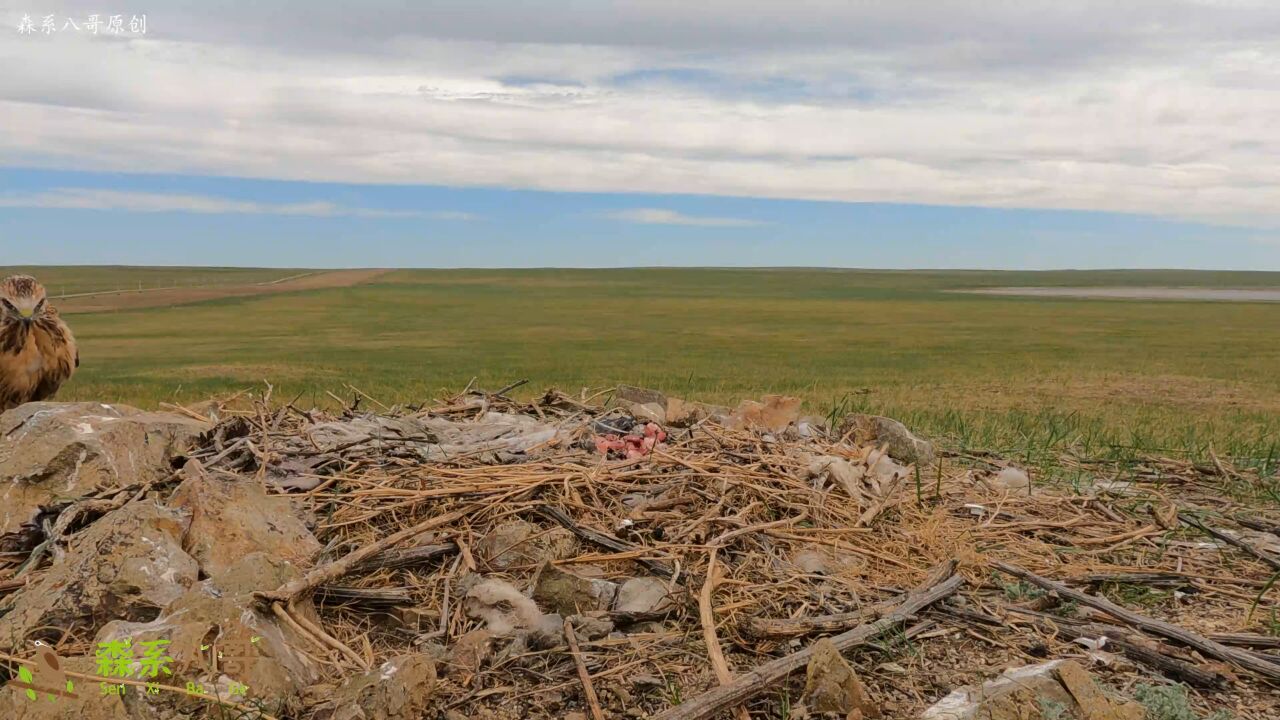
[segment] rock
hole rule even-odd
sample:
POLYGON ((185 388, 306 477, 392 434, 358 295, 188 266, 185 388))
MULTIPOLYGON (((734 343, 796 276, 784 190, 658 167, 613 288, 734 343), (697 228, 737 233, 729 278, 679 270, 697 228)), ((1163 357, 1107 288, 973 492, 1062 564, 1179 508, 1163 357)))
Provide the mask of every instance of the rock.
POLYGON ((493 636, 487 629, 481 628, 464 634, 457 639, 449 649, 445 667, 449 673, 459 675, 466 679, 478 673, 491 653, 493 636))
POLYGON ((887 444, 887 451, 891 457, 901 462, 919 465, 932 464, 937 459, 933 444, 916 436, 900 422, 887 417, 858 414, 845 416, 841 424, 839 436, 843 437, 848 436, 855 444, 876 446, 887 444))
POLYGON ((843 716, 863 718, 876 718, 880 716, 880 709, 870 698, 853 668, 846 662, 829 638, 824 638, 813 645, 814 653, 809 663, 804 694, 804 702, 809 711, 820 713, 837 713, 843 716))
POLYGON ((506 637, 517 629, 526 629, 536 627, 543 616, 536 603, 525 596, 508 583, 497 579, 485 579, 472 586, 467 592, 464 606, 468 617, 481 619, 486 622, 488 631, 495 637, 506 637))
POLYGON ((350 678, 338 689, 331 709, 316 713, 316 720, 416 720, 428 716, 428 712, 434 705, 434 693, 437 682, 436 665, 427 655, 411 654, 394 657, 373 670, 350 678))
POLYGON ((147 412, 128 407, 89 403, 28 403, 0 415, 0 535, 17 532, 23 523, 33 519, 39 507, 82 498, 96 490, 158 480, 171 474, 174 461, 183 455, 197 436, 211 425, 183 415, 147 412))
POLYGON ((920 720, 1143 720, 1146 711, 1139 703, 1114 701, 1097 686, 1090 674, 1074 662, 1060 660, 1011 670, 977 688, 963 688, 952 693, 924 712, 920 720))
POLYGON ((533 599, 548 611, 565 616, 596 610, 608 610, 612 608, 618 591, 617 584, 604 580, 588 578, 561 570, 548 563, 541 568, 533 594, 533 599))
POLYGON ((614 629, 614 623, 605 617, 596 617, 585 615, 572 615, 567 618, 575 629, 575 633, 580 639, 595 640, 608 636, 614 629))
POLYGON ((628 578, 618 587, 613 610, 620 613, 642 614, 662 612, 673 609, 675 605, 671 598, 667 585, 658 579, 650 577, 628 578))
POLYGON ((494 571, 504 571, 523 566, 538 566, 544 562, 564 559, 574 556, 576 541, 572 533, 562 527, 544 531, 532 524, 518 519, 502 523, 482 537, 476 548, 481 561, 494 571))
MULTIPOLYGON (((130 639, 134 646, 148 640, 169 640, 164 652, 173 659, 169 665, 174 677, 202 686, 208 694, 221 691, 225 698, 233 680, 246 686, 246 702, 260 702, 291 707, 303 691, 318 679, 317 668, 297 648, 310 648, 309 643, 275 618, 253 609, 249 594, 221 595, 207 581, 174 601, 162 617, 147 623, 117 621, 106 624, 97 635, 96 644, 130 639), (218 672, 211 670, 216 656, 218 672)), ((203 705, 204 701, 183 696, 162 695, 148 704, 167 707, 184 714, 203 705)), ((140 717, 154 716, 136 710, 143 696, 125 698, 126 705, 140 717)), ((295 578, 299 575, 296 569, 287 566, 295 578)))
POLYGON ((664 394, 658 391, 624 384, 618 386, 616 396, 618 400, 628 403, 637 404, 654 403, 661 406, 665 410, 668 404, 668 399, 664 394))
POLYGON ((667 425, 667 417, 666 412, 662 405, 655 403, 635 403, 630 406, 630 411, 635 418, 642 422, 650 422, 662 426, 667 425))
POLYGON ((701 403, 688 401, 676 398, 668 398, 666 410, 666 424, 672 427, 687 428, 697 424, 708 417, 710 413, 708 407, 701 403))
POLYGON ((799 419, 802 401, 798 398, 778 395, 765 395, 762 402, 744 400, 724 424, 730 428, 746 428, 776 432, 781 432, 799 419))
POLYGON ((207 575, 216 579, 249 553, 261 552, 302 568, 310 567, 322 548, 301 518, 301 512, 290 497, 279 495, 268 495, 262 484, 255 479, 226 473, 209 474, 196 461, 190 461, 183 469, 184 480, 169 499, 170 506, 188 511, 191 516, 190 526, 183 540, 183 548, 196 560, 207 575))
MULTIPOLYGON (((22 691, 11 688, 0 689, 0 717, 16 720, 129 720, 133 717, 153 717, 149 715, 132 715, 127 709, 121 697, 116 695, 104 695, 97 683, 72 678, 75 698, 59 697, 50 702, 45 695, 34 701, 29 700, 22 691)), ((93 657, 63 657, 59 665, 63 671, 94 675, 98 675, 96 661, 93 657)))
POLYGON ((1030 490, 1031 482, 1027 473, 1019 468, 1010 466, 1004 468, 993 477, 984 481, 987 485, 995 491, 1013 493, 1026 493, 1030 490))
POLYGON ((35 581, 8 598, 12 609, 0 619, 0 647, 11 648, 33 639, 57 639, 67 632, 94 629, 109 619, 147 621, 156 618, 162 610, 197 583, 198 563, 183 551, 180 541, 190 522, 187 514, 145 500, 133 502, 104 516, 73 539, 66 555, 35 581))

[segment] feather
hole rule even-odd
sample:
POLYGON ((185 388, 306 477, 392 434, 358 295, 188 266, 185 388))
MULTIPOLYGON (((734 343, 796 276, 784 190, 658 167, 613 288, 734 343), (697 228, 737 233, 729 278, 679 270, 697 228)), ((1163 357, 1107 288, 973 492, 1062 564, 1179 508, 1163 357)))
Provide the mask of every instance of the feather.
POLYGON ((0 412, 28 402, 41 401, 53 397, 61 386, 72 376, 79 364, 79 356, 74 336, 55 308, 46 305, 44 288, 29 276, 13 276, 0 283, 0 398, 0 412))

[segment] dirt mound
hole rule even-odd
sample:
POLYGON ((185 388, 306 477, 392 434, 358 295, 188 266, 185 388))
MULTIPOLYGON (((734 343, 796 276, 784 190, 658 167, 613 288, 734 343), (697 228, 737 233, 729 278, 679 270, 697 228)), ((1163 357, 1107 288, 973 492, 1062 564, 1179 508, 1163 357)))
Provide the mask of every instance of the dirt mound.
POLYGON ((1275 718, 1280 703, 1266 684, 1280 681, 1272 593, 1280 518, 1239 506, 1222 493, 1223 484, 1257 482, 1248 472, 1151 458, 1124 468, 1077 460, 1074 484, 1053 485, 994 456, 950 453, 886 418, 851 416, 835 424, 803 415, 798 401, 773 395, 729 410, 627 387, 620 393, 571 396, 551 390, 532 404, 472 389, 433 407, 330 413, 260 402, 171 415, 84 404, 27 406, 0 416, 0 462, 12 520, 0 539, 0 652, 15 686, 0 691, 0 714, 26 718, 221 717, 342 719, 467 718, 957 717, 1094 720, 1142 717, 1135 699, 1155 698, 1189 717, 1224 708, 1245 719, 1275 718))

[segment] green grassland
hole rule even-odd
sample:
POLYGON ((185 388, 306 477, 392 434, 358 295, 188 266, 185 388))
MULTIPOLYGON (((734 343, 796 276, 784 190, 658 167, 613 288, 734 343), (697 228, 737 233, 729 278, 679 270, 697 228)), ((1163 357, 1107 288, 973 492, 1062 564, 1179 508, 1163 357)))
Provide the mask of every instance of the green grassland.
MULTIPOLYGON (((154 405, 164 401, 190 401, 271 381, 279 399, 301 394, 303 403, 325 403, 327 389, 348 397, 347 382, 385 403, 419 403, 459 389, 473 377, 490 389, 527 377, 529 393, 552 385, 573 391, 623 382, 653 386, 680 396, 730 403, 772 392, 802 395, 814 413, 856 409, 890 414, 957 447, 996 450, 1032 459, 1069 447, 1091 455, 1143 452, 1217 454, 1272 468, 1280 451, 1280 303, 1167 302, 1000 297, 953 293, 951 289, 1019 285, 1142 285, 1280 287, 1280 274, 1174 272, 885 272, 828 270, 631 269, 627 270, 397 271, 363 285, 123 312, 73 315, 69 318, 82 345, 82 369, 59 397, 154 405)), ((114 274, 134 269, 77 269, 82 285, 116 282, 114 274)))

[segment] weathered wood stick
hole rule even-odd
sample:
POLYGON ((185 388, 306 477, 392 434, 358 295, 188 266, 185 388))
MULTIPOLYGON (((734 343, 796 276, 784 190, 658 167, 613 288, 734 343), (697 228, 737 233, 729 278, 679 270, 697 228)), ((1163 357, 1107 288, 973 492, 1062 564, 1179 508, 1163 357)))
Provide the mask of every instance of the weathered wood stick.
MULTIPOLYGON (((538 514, 557 523, 584 541, 618 552, 628 552, 645 549, 640 546, 633 545, 590 529, 579 526, 566 514, 562 511, 552 507, 543 505, 534 509, 538 514)), ((636 561, 653 573, 662 577, 669 578, 674 577, 674 571, 661 563, 653 560, 637 557, 636 561)))
MULTIPOLYGON (((1280 649, 1280 636, 1272 636, 1244 633, 1226 633, 1209 635, 1210 639, 1225 645, 1269 649, 1280 649)), ((1280 662, 1280 657, 1276 657, 1277 662, 1280 662)))
POLYGON ((1183 522, 1196 528, 1241 550, 1247 554, 1269 565, 1272 569, 1280 571, 1280 560, 1262 552, 1248 543, 1219 530, 1208 526, 1186 513, 1179 513, 1178 517, 1183 522))
POLYGON ((1169 623, 1145 616, 1117 605, 1103 598, 1077 591, 1061 583, 1038 576, 1023 568, 1005 562, 995 561, 991 566, 1002 572, 1024 580, 1076 602, 1099 610, 1141 630, 1182 643, 1212 657, 1229 662, 1271 679, 1280 680, 1280 666, 1261 659, 1247 651, 1229 647, 1169 623))
MULTIPOLYGON (((856 611, 811 617, 789 618, 754 618, 749 621, 747 630, 757 638, 776 637, 790 637, 821 632, 841 632, 869 620, 873 620, 892 610, 895 605, 896 600, 888 600, 856 611)), ((956 561, 949 561, 933 568, 924 582, 916 590, 931 587, 955 573, 956 561)))
POLYGON ((421 565, 436 559, 458 552, 458 546, 452 543, 435 545, 426 545, 402 549, 393 549, 385 551, 359 564, 351 572, 371 572, 381 569, 401 569, 421 565))
MULTIPOLYGON (((718 549, 714 544, 709 551, 708 567, 705 580, 699 595, 699 615, 704 641, 707 647, 709 661, 721 686, 731 685, 733 681, 733 674, 725 658, 717 636, 713 600, 716 585, 719 579, 716 563, 718 549)), ((744 706, 738 706, 735 711, 740 720, 750 720, 750 714, 744 706)))
POLYGON ((1261 532, 1267 532, 1280 538, 1280 524, 1272 524, 1260 520, 1244 517, 1235 517, 1236 521, 1241 525, 1250 529, 1261 532))
POLYGON ((357 606, 373 609, 385 609, 412 604, 412 599, 407 589, 403 588, 379 589, 323 585, 316 589, 315 598, 320 605, 337 606, 357 606))
MULTIPOLYGON (((808 663, 814 654, 812 646, 758 667, 737 677, 732 684, 719 687, 680 705, 654 716, 654 720, 708 720, 729 707, 741 704, 771 687, 808 663)), ((880 635, 905 622, 922 609, 956 592, 965 582, 961 576, 953 575, 927 590, 913 592, 892 611, 879 620, 853 629, 831 638, 837 649, 844 652, 880 635)))
POLYGON ((1163 586, 1186 586, 1191 584, 1191 578, 1187 575, 1176 573, 1146 572, 1135 572, 1131 573, 1115 573, 1091 574, 1072 578, 1070 582, 1093 585, 1108 583, 1117 583, 1140 584, 1163 586))
POLYGON ((603 713, 587 667, 581 653, 572 624, 566 617, 563 626, 564 632, 569 649, 574 661, 579 678, 584 690, 584 694, 592 714, 593 720, 604 720, 603 713))
POLYGON ((1011 606, 1005 606, 1005 610, 1032 618, 1038 627, 1053 632, 1070 627, 1072 634, 1095 637, 1106 637, 1109 645, 1114 645, 1125 655, 1135 661, 1156 669, 1173 679, 1183 681, 1198 687, 1221 688, 1228 684, 1228 678, 1222 674, 1195 665, 1161 651, 1158 643, 1120 627, 1070 619, 1011 606))
POLYGON ((366 560, 415 536, 432 529, 449 524, 478 510, 482 506, 473 504, 459 510, 430 518, 418 524, 392 534, 374 543, 361 547, 334 561, 315 567, 300 578, 285 584, 273 591, 266 592, 260 591, 253 594, 256 600, 269 606, 270 602, 281 602, 287 605, 302 595, 322 585, 327 584, 343 576, 366 560))

